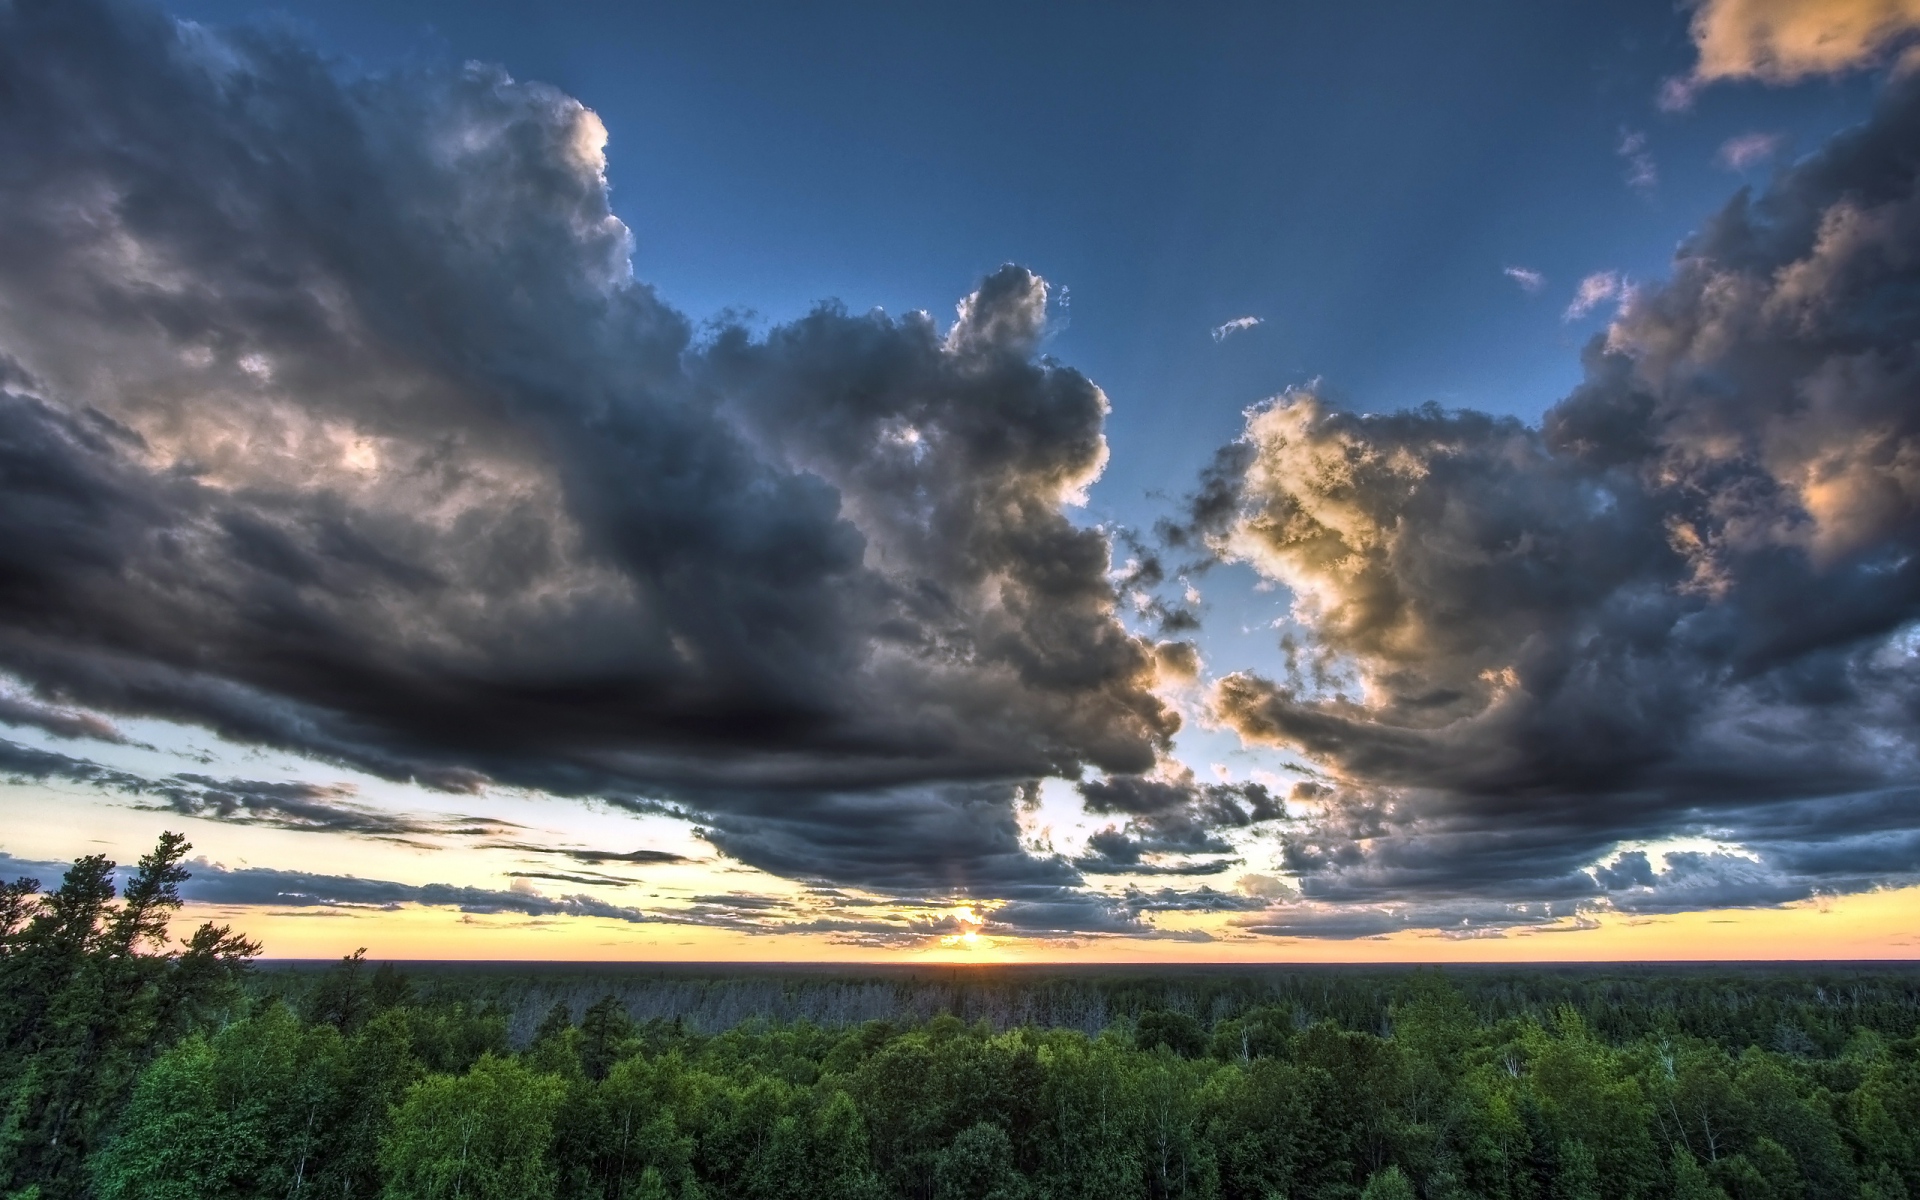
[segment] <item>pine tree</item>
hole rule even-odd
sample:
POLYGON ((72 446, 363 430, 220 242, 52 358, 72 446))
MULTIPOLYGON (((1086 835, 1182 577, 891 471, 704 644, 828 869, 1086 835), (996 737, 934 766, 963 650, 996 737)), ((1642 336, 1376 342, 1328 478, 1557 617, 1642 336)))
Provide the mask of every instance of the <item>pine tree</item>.
POLYGON ((260 947, 220 926, 202 925, 179 951, 168 947, 168 923, 181 904, 178 886, 190 876, 181 864, 190 847, 181 834, 165 833, 138 865, 115 904, 114 862, 98 854, 77 859, 54 892, 39 896, 37 881, 19 880, 0 894, 0 1101, 0 1186, 17 1190, 36 1185, 46 1200, 62 1200, 83 1190, 85 1158, 124 1101, 137 1075, 166 1046, 237 999, 236 982, 260 947))

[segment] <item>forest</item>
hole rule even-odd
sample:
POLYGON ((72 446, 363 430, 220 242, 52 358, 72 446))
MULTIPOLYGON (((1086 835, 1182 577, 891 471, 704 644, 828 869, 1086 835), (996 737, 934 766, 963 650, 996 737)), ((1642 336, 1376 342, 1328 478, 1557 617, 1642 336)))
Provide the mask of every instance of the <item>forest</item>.
POLYGON ((1151 971, 704 975, 696 971, 404 969, 354 955, 321 970, 256 964, 258 945, 213 924, 169 942, 188 845, 170 833, 128 873, 101 856, 83 857, 49 890, 29 878, 0 886, 0 1194, 11 1200, 390 1197, 394 1200, 828 1200, 1057 1200, 1486 1197, 1504 1200, 1920 1200, 1920 972, 1902 964, 1660 969, 1151 971))

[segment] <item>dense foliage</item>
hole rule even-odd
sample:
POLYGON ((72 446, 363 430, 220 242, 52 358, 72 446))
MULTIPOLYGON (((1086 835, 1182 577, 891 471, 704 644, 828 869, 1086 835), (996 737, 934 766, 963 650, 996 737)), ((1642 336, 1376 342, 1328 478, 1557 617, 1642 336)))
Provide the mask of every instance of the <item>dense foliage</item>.
POLYGON ((194 951, 129 955, 123 924, 167 889, 178 846, 164 841, 113 907, 104 865, 84 859, 53 896, 8 891, 7 980, 37 982, 83 896, 101 895, 51 1003, 27 1001, 23 982, 6 989, 6 1172, 17 1195, 135 1198, 389 1197, 395 1200, 849 1198, 1044 1200, 1191 1197, 1383 1200, 1420 1197, 1920 1200, 1920 1021, 1913 976, 1892 975, 1843 995, 1796 977, 1675 975, 1641 990, 1606 981, 1400 973, 1377 1007, 1351 976, 1320 975, 1320 1009, 1269 987, 1224 1006, 1203 986, 1139 992, 1102 1031, 935 1018, 843 1026, 753 1020, 709 1033, 673 1017, 638 1021, 615 995, 583 1007, 555 1002, 517 1039, 509 1011, 461 986, 430 987, 354 955, 329 971, 256 980, 246 1001, 203 987, 181 1008, 189 979, 228 979, 251 948, 220 930, 204 934, 221 969, 196 967, 194 951), (91 980, 132 956, 142 988, 103 991, 91 980), (1187 1008, 1134 1001, 1200 996, 1187 1008))

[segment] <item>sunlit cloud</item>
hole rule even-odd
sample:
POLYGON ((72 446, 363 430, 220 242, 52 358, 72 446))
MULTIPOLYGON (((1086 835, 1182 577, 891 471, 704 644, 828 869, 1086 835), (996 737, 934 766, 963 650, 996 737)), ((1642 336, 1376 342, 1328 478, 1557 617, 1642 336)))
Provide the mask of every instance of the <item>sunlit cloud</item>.
POLYGON ((1754 80, 1777 85, 1873 67, 1897 58, 1903 70, 1913 65, 1916 34, 1920 34, 1920 0, 1696 0, 1690 31, 1698 56, 1691 73, 1668 80, 1659 93, 1659 106, 1668 112, 1689 109, 1700 88, 1719 81, 1754 80))
POLYGON ((1730 138, 1720 147, 1715 160, 1722 166, 1733 171, 1745 171, 1774 157, 1784 142, 1782 135, 1754 132, 1730 138))
POLYGON ((1812 76, 1836 74, 1881 62, 1920 31, 1920 0, 1706 0, 1696 8, 1691 29, 1700 57, 1694 73, 1699 80, 1755 78, 1774 83, 1789 83, 1812 76))
POLYGON ((1215 342, 1220 342, 1236 334, 1264 324, 1264 319, 1256 316, 1243 316, 1225 322, 1212 330, 1211 335, 1215 342))
POLYGON ((1583 278, 1576 287, 1575 293, 1564 314, 1564 320, 1571 321, 1584 318, 1601 306, 1609 302, 1624 300, 1628 293, 1628 285, 1623 275, 1616 271, 1602 271, 1590 274, 1583 278))

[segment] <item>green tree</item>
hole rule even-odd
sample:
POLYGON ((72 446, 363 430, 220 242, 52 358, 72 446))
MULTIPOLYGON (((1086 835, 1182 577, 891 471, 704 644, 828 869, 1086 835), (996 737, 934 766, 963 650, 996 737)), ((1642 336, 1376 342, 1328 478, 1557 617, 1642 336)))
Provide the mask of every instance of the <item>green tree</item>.
POLYGON ((1197 1057, 1207 1050, 1207 1038, 1199 1022, 1188 1013, 1166 1010, 1151 1010, 1141 1014, 1136 1024, 1135 1039, 1137 1047, 1145 1051, 1163 1045, 1177 1055, 1188 1058, 1197 1057))
POLYGON ((365 950, 364 946, 348 955, 321 976, 307 998, 306 1017, 313 1022, 330 1024, 344 1033, 353 1033, 377 1011, 372 982, 365 969, 365 950))
MULTIPOLYGON (((1054 1039, 1044 1047, 1045 1085, 1042 1099, 1043 1137, 1041 1146, 1044 1180, 1054 1197, 1114 1200, 1141 1195, 1146 1172, 1142 1131, 1145 1116, 1135 1067, 1140 1056, 1115 1038, 1106 1035, 1092 1042, 1070 1036, 1054 1039)), ((876 1146, 876 1158, 885 1166, 887 1160, 876 1146)))
POLYGON ((1675 1146, 1671 1156, 1670 1169, 1672 1180, 1671 1200, 1727 1200, 1726 1193, 1714 1183, 1692 1154, 1682 1147, 1675 1146))
POLYGON ((269 1004, 260 1014, 227 1027, 211 1038, 195 1035, 167 1052, 141 1075, 117 1137, 89 1161, 97 1192, 105 1200, 282 1196, 289 1198, 370 1196, 379 1189, 374 1153, 391 1109, 412 1073, 401 1025, 392 1021, 373 1021, 355 1039, 343 1039, 331 1024, 306 1025, 280 1004, 269 1004))
POLYGON ((162 1200, 306 1194, 313 1168, 324 1156, 324 1130, 335 1106, 344 1057, 342 1040, 331 1026, 306 1026, 284 1008, 273 1004, 257 1017, 232 1025, 211 1040, 195 1036, 165 1054, 140 1077, 120 1135, 93 1161, 93 1174, 102 1200, 162 1200))
POLYGON ((180 834, 166 833, 139 863, 116 902, 113 862, 98 854, 76 860, 55 892, 39 896, 36 881, 17 881, 0 898, 0 1081, 0 1186, 15 1190, 36 1185, 47 1200, 64 1200, 84 1188, 86 1156, 98 1147, 142 1069, 164 1048, 238 1001, 237 982, 259 947, 223 927, 203 925, 177 950, 169 944, 168 923, 181 905, 178 885, 189 877, 181 862, 191 847, 180 834))
POLYGON ((1592 1036, 1589 1026, 1567 1007, 1556 1014, 1554 1033, 1536 1030, 1529 1037, 1532 1090, 1539 1099, 1545 1123, 1562 1161, 1557 1187, 1570 1196, 1589 1188, 1596 1197, 1622 1200, 1647 1195, 1661 1174, 1651 1132, 1653 1110, 1637 1077, 1613 1049, 1592 1036), (1593 1182, 1586 1181, 1588 1162, 1592 1164, 1593 1182))
POLYGON ((544 1073, 585 1078, 579 1048, 579 1033, 572 1024, 568 1005, 560 1000, 550 1008, 537 1029, 523 1056, 529 1068, 544 1073))
POLYGON ((1560 1143, 1557 1158, 1557 1166, 1552 1188, 1553 1200, 1599 1200, 1602 1195, 1599 1170, 1593 1152, 1582 1140, 1572 1139, 1560 1143))
POLYGON ((608 995, 585 1011, 580 1025, 578 1046, 581 1063, 588 1078, 597 1081, 604 1079, 623 1052, 634 1032, 633 1023, 618 998, 608 995))
POLYGON ((1361 1195, 1361 1200, 1417 1200, 1412 1184, 1398 1166, 1390 1165, 1369 1178, 1361 1195))
POLYGON ((966 1128, 939 1154, 934 1170, 934 1200, 1024 1200, 1028 1193, 1027 1182, 1014 1166, 1012 1144, 1005 1130, 984 1120, 966 1128))
POLYGON ((554 1195, 555 1171, 549 1155, 554 1119, 567 1087, 563 1080, 534 1073, 516 1061, 485 1054, 464 1076, 429 1076, 409 1087, 380 1152, 388 1200, 548 1200, 554 1195))
POLYGON ((1230 1067, 1215 1073, 1206 1086, 1205 1104, 1209 1112, 1207 1137, 1216 1159, 1221 1191, 1226 1200, 1257 1200, 1294 1193, 1301 1154, 1300 1137, 1311 1122, 1301 1072, 1290 1063, 1256 1058, 1243 1067, 1230 1067))

